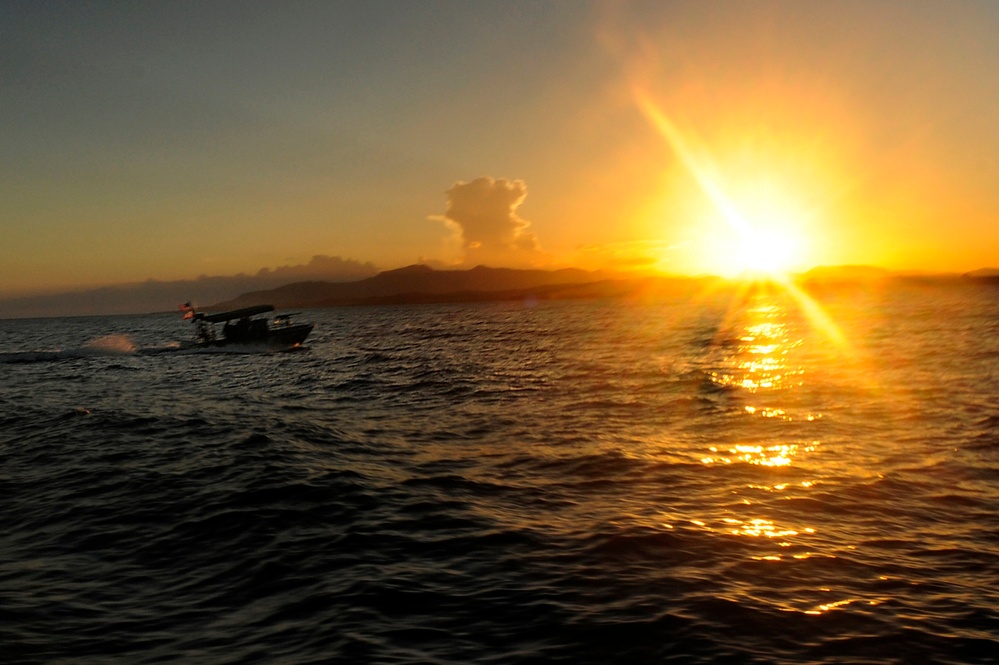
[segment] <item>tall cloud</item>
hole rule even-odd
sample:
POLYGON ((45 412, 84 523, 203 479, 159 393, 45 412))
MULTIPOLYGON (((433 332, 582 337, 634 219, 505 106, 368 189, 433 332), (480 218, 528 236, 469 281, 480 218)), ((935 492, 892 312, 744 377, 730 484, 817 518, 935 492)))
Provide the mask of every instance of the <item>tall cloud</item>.
POLYGON ((464 262, 471 265, 482 264, 511 267, 538 264, 542 258, 536 234, 527 230, 531 223, 518 216, 517 210, 527 196, 527 189, 524 181, 481 177, 469 182, 457 181, 447 192, 447 205, 443 220, 453 228, 458 236, 464 252, 464 262))

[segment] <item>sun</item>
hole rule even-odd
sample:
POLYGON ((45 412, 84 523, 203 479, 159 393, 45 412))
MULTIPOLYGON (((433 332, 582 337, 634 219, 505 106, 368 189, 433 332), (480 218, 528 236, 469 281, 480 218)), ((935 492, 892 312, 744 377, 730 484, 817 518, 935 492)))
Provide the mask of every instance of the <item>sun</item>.
POLYGON ((765 163, 752 170, 721 169, 718 162, 704 144, 694 136, 684 134, 641 89, 635 90, 637 104, 669 144, 686 171, 692 176, 711 211, 697 235, 701 236, 703 264, 718 273, 729 277, 750 276, 785 277, 794 269, 803 267, 807 262, 803 232, 812 215, 790 184, 796 181, 792 174, 780 174, 781 169, 769 169, 765 163))
POLYGON ((732 262, 743 271, 773 277, 785 276, 794 270, 803 268, 807 263, 809 246, 807 229, 812 215, 789 184, 786 174, 763 172, 731 182, 726 191, 725 231, 734 237, 737 248, 732 262))
POLYGON ((798 260, 800 249, 798 241, 788 233, 783 233, 775 229, 755 230, 751 229, 741 234, 739 251, 736 257, 736 263, 741 265, 743 272, 761 274, 766 276, 777 277, 785 275, 793 269, 798 260))
POLYGON ((807 243, 794 226, 765 225, 755 224, 742 220, 736 225, 716 219, 700 222, 696 249, 702 256, 701 262, 707 272, 730 278, 768 278, 782 280, 797 271, 805 269, 808 264, 807 253, 807 243))
POLYGON ((732 189, 740 189, 735 196, 717 196, 692 219, 691 229, 697 238, 697 249, 708 272, 731 278, 768 278, 781 280, 809 267, 811 254, 806 213, 800 209, 792 197, 776 195, 772 188, 768 195, 761 195, 766 190, 751 180, 747 180, 732 189))

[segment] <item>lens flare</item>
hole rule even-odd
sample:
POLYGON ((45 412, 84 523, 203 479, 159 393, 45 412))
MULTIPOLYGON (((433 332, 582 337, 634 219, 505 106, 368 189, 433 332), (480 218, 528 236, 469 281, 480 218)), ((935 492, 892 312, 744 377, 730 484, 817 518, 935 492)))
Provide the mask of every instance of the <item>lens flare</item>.
POLYGON ((668 143, 683 165, 727 223, 730 230, 729 237, 716 243, 735 250, 721 253, 727 255, 736 273, 742 276, 762 277, 784 289, 798 304, 813 324, 840 347, 854 354, 839 329, 818 304, 794 283, 789 271, 802 250, 803 242, 795 233, 793 224, 774 202, 766 197, 757 202, 756 221, 749 219, 735 204, 719 184, 722 178, 707 149, 699 145, 697 140, 684 134, 640 86, 632 88, 636 105, 668 143))

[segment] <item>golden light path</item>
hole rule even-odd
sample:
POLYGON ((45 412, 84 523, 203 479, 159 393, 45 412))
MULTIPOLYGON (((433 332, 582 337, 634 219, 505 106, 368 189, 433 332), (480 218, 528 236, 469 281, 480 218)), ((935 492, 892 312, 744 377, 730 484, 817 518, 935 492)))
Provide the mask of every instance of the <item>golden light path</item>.
MULTIPOLYGON (((741 262, 743 269, 785 292, 800 309, 808 323, 854 360, 858 358, 838 327, 817 302, 794 283, 788 272, 798 247, 793 236, 778 229, 756 227, 735 205, 720 185, 720 174, 706 149, 697 148, 641 89, 635 88, 634 95, 639 108, 664 138, 731 229, 741 250, 730 259, 741 262)), ((754 320, 744 328, 738 343, 743 359, 732 370, 715 372, 711 378, 718 384, 741 388, 749 394, 778 391, 791 385, 800 385, 799 371, 787 366, 787 353, 801 341, 791 340, 773 305, 762 305, 748 311, 754 320)), ((817 553, 794 545, 796 538, 813 536, 816 529, 806 526, 781 525, 761 515, 715 517, 710 523, 696 519, 688 520, 694 527, 737 537, 772 540, 779 549, 752 558, 762 562, 782 562, 788 552, 791 560, 834 555, 817 553)), ((807 440, 775 443, 741 443, 710 447, 710 454, 699 460, 706 465, 742 463, 767 467, 789 467, 796 456, 814 452, 821 442, 807 440)), ((816 594, 809 594, 779 609, 814 615, 835 611, 856 603, 879 605, 884 598, 835 598, 835 591, 827 586, 814 591, 834 596, 829 601, 816 602, 816 594)), ((793 417, 780 407, 747 405, 744 412, 750 416, 790 421, 793 417)), ((790 491, 791 482, 753 487, 770 492, 790 491)), ((792 484, 806 491, 816 483, 807 479, 792 484)), ((821 414, 810 413, 803 416, 810 421, 821 418, 821 414)), ((753 288, 747 281, 741 288, 743 296, 753 288)), ((743 498, 747 507, 755 503, 743 498)))
MULTIPOLYGON (((804 421, 812 422, 822 419, 823 415, 810 410, 789 410, 773 404, 772 399, 783 391, 796 389, 803 385, 804 369, 792 363, 793 351, 804 344, 793 327, 783 320, 787 310, 774 299, 774 292, 756 292, 756 302, 741 312, 746 318, 738 324, 732 346, 726 346, 724 362, 711 373, 711 380, 721 386, 736 388, 748 397, 764 400, 742 406, 745 416, 781 422, 804 421)), ((743 496, 740 508, 687 520, 692 527, 724 537, 757 540, 761 546, 747 556, 760 566, 783 565, 814 558, 839 558, 824 545, 816 547, 817 529, 798 518, 781 518, 766 514, 768 501, 759 497, 759 492, 795 497, 802 496, 822 480, 777 472, 771 482, 731 489, 743 496)), ((706 466, 743 464, 780 469, 802 464, 801 459, 819 450, 820 442, 811 438, 786 441, 774 440, 772 436, 766 441, 754 443, 741 442, 709 446, 710 453, 699 460, 706 466)), ((874 606, 885 602, 884 597, 846 597, 838 587, 818 585, 811 588, 800 588, 795 597, 784 597, 774 601, 782 612, 821 615, 859 605, 874 606)))

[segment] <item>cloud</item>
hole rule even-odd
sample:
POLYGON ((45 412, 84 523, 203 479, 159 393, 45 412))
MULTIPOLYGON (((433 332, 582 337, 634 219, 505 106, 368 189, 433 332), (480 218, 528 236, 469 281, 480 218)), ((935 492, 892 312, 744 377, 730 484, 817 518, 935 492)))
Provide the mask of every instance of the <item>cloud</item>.
POLYGON ((316 255, 311 258, 308 264, 285 265, 274 269, 262 268, 256 273, 255 277, 263 281, 279 285, 293 281, 331 281, 338 282, 358 280, 373 276, 378 273, 378 268, 369 262, 362 262, 337 256, 316 255))
POLYGON ((306 281, 347 282, 356 281, 378 274, 378 269, 372 264, 334 256, 316 255, 307 264, 285 265, 273 269, 263 268, 253 275, 204 275, 192 280, 161 281, 152 279, 137 283, 120 284, 70 292, 0 299, 0 317, 61 316, 103 314, 121 314, 176 310, 177 304, 190 301, 203 306, 234 299, 241 294, 271 289, 291 283, 306 281))
POLYGON ((444 221, 454 232, 463 250, 465 264, 472 265, 485 264, 500 267, 515 267, 540 264, 544 258, 536 234, 527 230, 531 223, 518 216, 517 210, 527 196, 527 189, 524 181, 481 177, 469 182, 457 181, 447 192, 447 202, 445 216, 436 218, 444 221))
POLYGON ((577 247, 577 263, 592 268, 603 268, 626 271, 631 270, 642 271, 646 270, 669 271, 678 253, 686 247, 687 243, 668 243, 658 240, 635 240, 577 247))

